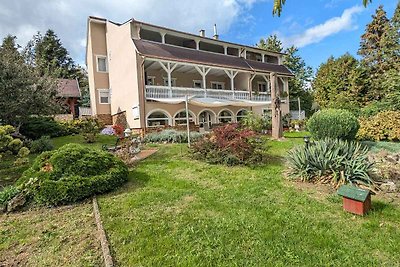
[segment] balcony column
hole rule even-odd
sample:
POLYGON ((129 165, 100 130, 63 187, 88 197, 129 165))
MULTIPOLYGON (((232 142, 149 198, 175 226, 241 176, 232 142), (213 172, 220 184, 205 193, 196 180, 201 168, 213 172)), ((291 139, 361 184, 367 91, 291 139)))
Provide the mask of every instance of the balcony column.
POLYGON ((200 40, 196 39, 195 41, 196 45, 196 50, 200 50, 200 46, 199 43, 200 45, 200 40))
POLYGON ((161 37, 161 41, 164 45, 165 43, 165 39, 166 33, 164 32, 160 32, 161 37))
POLYGON ((202 86, 204 90, 204 97, 207 97, 206 78, 206 75, 210 72, 211 68, 207 68, 203 66, 202 68, 201 68, 197 66, 195 66, 195 68, 199 73, 202 77, 202 86))
POLYGON ((262 62, 265 63, 265 54, 262 54, 262 62))
POLYGON ((166 71, 167 75, 168 83, 169 93, 169 97, 172 97, 172 74, 173 70, 177 67, 178 63, 172 64, 169 62, 168 61, 166 66, 160 61, 158 61, 162 68, 166 71))
POLYGON ((225 44, 224 49, 224 54, 227 55, 228 54, 227 49, 228 51, 228 48, 225 44))
POLYGON ((256 74, 254 73, 252 74, 251 75, 249 80, 248 89, 249 93, 250 91, 249 95, 250 93, 250 100, 252 100, 252 83, 254 79, 256 76, 256 74))
POLYGON ((224 71, 230 79, 231 83, 231 87, 233 98, 235 98, 234 83, 234 79, 238 73, 238 71, 228 70, 224 70, 224 71))

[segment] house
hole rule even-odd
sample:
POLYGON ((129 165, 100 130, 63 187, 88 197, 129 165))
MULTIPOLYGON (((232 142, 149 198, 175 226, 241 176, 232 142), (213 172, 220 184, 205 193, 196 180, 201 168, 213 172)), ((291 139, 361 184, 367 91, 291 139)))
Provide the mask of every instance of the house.
POLYGON ((205 36, 205 31, 201 30, 199 35, 187 33, 131 19, 123 24, 113 22, 103 18, 89 17, 87 28, 87 42, 86 61, 89 79, 92 114, 111 124, 123 118, 128 127, 145 131, 160 127, 175 127, 186 124, 186 100, 188 105, 190 123, 204 130, 208 130, 215 124, 239 121, 249 109, 258 114, 270 114, 271 100, 270 86, 272 77, 280 94, 282 115, 289 113, 289 96, 288 79, 294 75, 281 63, 284 54, 264 50, 254 47, 221 41, 214 26, 214 36, 210 38, 205 36))
POLYGON ((74 79, 58 79, 57 88, 58 97, 62 100, 61 102, 66 111, 66 113, 70 114, 75 119, 78 115, 78 107, 77 105, 79 100, 81 96, 81 93, 78 80, 74 79))

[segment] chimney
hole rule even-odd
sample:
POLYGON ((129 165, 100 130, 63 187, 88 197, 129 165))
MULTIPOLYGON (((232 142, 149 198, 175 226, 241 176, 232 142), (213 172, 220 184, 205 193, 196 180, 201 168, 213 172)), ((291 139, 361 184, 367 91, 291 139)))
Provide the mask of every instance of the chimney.
POLYGON ((214 32, 213 39, 218 40, 219 38, 219 36, 217 32, 217 26, 218 25, 214 24, 214 32))
POLYGON ((203 29, 202 28, 199 32, 199 34, 201 37, 205 37, 205 30, 203 29))

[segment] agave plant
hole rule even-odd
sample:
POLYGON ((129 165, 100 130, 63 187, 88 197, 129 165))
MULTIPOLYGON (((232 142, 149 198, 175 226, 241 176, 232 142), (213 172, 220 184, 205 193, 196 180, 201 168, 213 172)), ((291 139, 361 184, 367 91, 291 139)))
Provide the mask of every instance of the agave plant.
POLYGON ((371 189, 375 188, 375 182, 369 175, 372 165, 368 160, 368 148, 357 142, 351 141, 345 141, 337 139, 323 139, 312 143, 307 146, 298 146, 288 152, 287 159, 290 177, 300 178, 303 181, 310 181, 329 182, 336 187, 346 183, 365 186, 371 189))

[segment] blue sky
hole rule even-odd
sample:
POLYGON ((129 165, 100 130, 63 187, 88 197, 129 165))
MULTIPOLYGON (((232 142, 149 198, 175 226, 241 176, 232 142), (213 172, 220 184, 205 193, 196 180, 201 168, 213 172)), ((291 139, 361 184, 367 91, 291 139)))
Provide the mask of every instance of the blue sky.
POLYGON ((307 63, 315 69, 330 56, 339 56, 347 52, 356 55, 359 47, 360 37, 364 32, 366 24, 371 21, 371 15, 374 14, 377 7, 382 4, 387 12, 389 17, 393 15, 397 2, 396 0, 383 0, 379 1, 375 0, 366 8, 362 7, 362 0, 331 0, 327 1, 321 0, 314 1, 310 0, 301 1, 287 0, 281 17, 272 17, 270 12, 271 8, 271 3, 267 1, 263 2, 255 3, 249 13, 252 16, 248 18, 246 23, 240 22, 233 24, 229 30, 221 37, 231 41, 249 44, 254 44, 263 36, 267 36, 272 33, 276 33, 280 36, 286 37, 300 35, 293 39, 294 45, 300 44, 295 40, 304 37, 306 30, 315 29, 314 35, 310 36, 309 44, 305 43, 300 48, 300 53, 307 63), (316 28, 317 27, 336 17, 342 17, 343 13, 346 9, 349 10, 353 9, 354 12, 350 19, 333 20, 333 29, 338 29, 343 24, 343 28, 339 32, 329 35, 318 41, 318 36, 329 31, 329 25, 322 27, 316 28))
POLYGON ((215 22, 218 26, 220 39, 250 45, 256 44, 260 38, 266 37, 274 32, 280 36, 286 45, 294 44, 300 48, 300 53, 309 65, 315 69, 331 55, 338 56, 347 52, 356 55, 361 36, 374 11, 381 3, 391 18, 398 0, 375 0, 366 8, 361 6, 363 0, 287 0, 282 13, 281 17, 272 17, 272 0, 200 0, 196 1, 180 0, 120 0, 116 1, 102 0, 18 0, 11 1, 0 0, 0 38, 4 38, 8 34, 16 35, 20 44, 24 46, 27 42, 38 31, 43 32, 50 28, 54 30, 77 63, 84 65, 85 60, 86 30, 87 17, 91 15, 103 17, 118 22, 123 22, 133 18, 147 22, 197 34, 199 29, 206 29, 206 36, 212 36, 212 27, 215 22))

